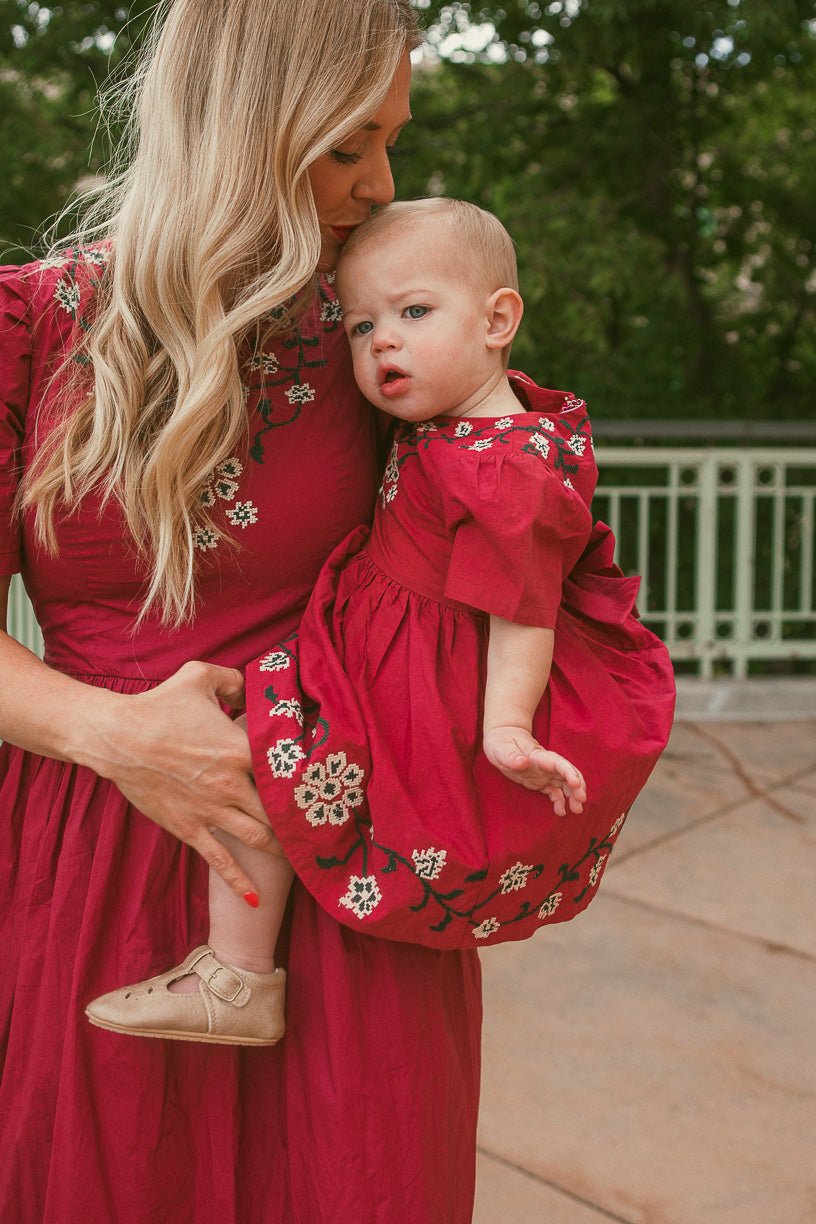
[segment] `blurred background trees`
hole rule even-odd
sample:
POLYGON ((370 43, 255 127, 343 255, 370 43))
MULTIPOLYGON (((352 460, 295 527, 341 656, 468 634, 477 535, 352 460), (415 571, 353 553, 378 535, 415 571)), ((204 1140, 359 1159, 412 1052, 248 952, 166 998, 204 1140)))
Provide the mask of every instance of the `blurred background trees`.
MULTIPOLYGON (((395 167, 399 196, 438 193, 463 196, 493 210, 504 220, 517 242, 527 312, 513 361, 549 385, 571 387, 592 401, 596 417, 813 418, 816 371, 814 230, 816 226, 816 6, 813 0, 508 0, 479 4, 416 0, 429 33, 429 47, 414 77, 414 124, 403 134, 395 167)), ((78 181, 102 167, 109 151, 94 110, 94 95, 140 36, 150 4, 98 2, 52 5, 0 0, 0 244, 6 261, 26 259, 43 219, 59 208, 78 181)))

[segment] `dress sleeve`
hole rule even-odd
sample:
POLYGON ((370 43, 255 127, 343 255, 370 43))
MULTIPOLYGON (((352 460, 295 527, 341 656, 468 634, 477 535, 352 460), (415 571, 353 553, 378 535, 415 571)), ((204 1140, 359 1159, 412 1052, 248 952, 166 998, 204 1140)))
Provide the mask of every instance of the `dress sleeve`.
POLYGON ((0 273, 0 574, 8 575, 20 569, 20 531, 12 513, 21 474, 21 451, 25 418, 29 395, 32 342, 28 300, 17 268, 1 268, 0 273))
POLYGON ((477 455, 461 451, 451 473, 454 482, 448 492, 452 547, 445 588, 446 597, 456 602, 519 623, 551 628, 555 625, 565 579, 583 551, 591 533, 593 516, 581 496, 535 454, 488 451, 477 455))

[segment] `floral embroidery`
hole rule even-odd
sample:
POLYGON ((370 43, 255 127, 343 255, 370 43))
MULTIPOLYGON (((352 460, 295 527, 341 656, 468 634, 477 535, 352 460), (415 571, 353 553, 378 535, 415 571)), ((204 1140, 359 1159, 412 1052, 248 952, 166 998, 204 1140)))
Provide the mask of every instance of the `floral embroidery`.
POLYGON ((568 410, 576 408, 584 407, 585 403, 583 399, 573 396, 566 396, 564 402, 564 409, 568 410))
POLYGON ((422 879, 430 881, 437 879, 446 863, 447 853, 445 849, 440 850, 431 847, 423 850, 415 850, 411 853, 416 874, 422 879))
POLYGON ((539 417, 539 424, 541 427, 549 432, 555 432, 555 425, 553 421, 546 417, 539 417))
POLYGON ((528 876, 533 869, 533 865, 524 865, 519 861, 501 875, 499 882, 502 893, 506 893, 524 888, 526 885, 528 876))
POLYGON ((301 405, 313 401, 315 397, 315 390, 307 383, 303 383, 294 385, 286 391, 285 395, 290 404, 295 405, 301 405))
POLYGON ((466 448, 472 451, 482 451, 491 448, 494 440, 486 438, 476 440, 476 441, 466 448))
POLYGON ((208 527, 202 527, 196 529, 193 533, 193 541, 196 548, 202 551, 207 551, 216 547, 219 538, 216 532, 208 527))
POLYGON ((261 660, 259 666, 260 670, 266 672, 277 671, 286 669, 290 666, 291 660, 291 655, 287 652, 283 650, 276 650, 265 655, 261 660))
POLYGON ((54 298, 63 309, 75 319, 82 298, 78 283, 65 279, 60 279, 55 286, 54 298))
POLYGON ((437 431, 437 425, 432 422, 427 421, 419 423, 415 427, 415 432, 418 434, 423 434, 437 431))
POLYGON ((568 445, 573 452, 574 453, 580 456, 584 455, 586 440, 584 437, 579 435, 574 436, 568 440, 568 445))
POLYGON ((383 476, 383 482, 379 490, 383 506, 393 501, 397 493, 399 477, 399 440, 395 438, 383 476))
POLYGON ((557 909, 562 899, 563 894, 560 892, 555 892, 548 897, 541 906, 538 912, 538 918, 543 919, 551 917, 557 909))
POLYGON ((575 489, 570 479, 567 476, 564 480, 564 487, 571 489, 575 489))
POLYGON ((361 806, 364 796, 362 785, 365 774, 361 767, 353 762, 349 764, 344 751, 327 756, 325 763, 313 762, 303 772, 303 783, 295 788, 295 800, 299 808, 305 811, 306 819, 314 828, 325 824, 342 825, 348 820, 353 810, 361 806))
POLYGON ((513 423, 512 417, 505 417, 495 422, 496 423, 495 427, 498 429, 506 429, 511 427, 513 423))
POLYGON ((620 830, 625 821, 628 813, 625 810, 617 819, 613 825, 608 835, 608 839, 614 837, 620 830))
POLYGON ((250 359, 249 364, 249 368, 254 371, 259 371, 264 374, 275 374, 279 368, 278 359, 274 351, 261 351, 254 354, 250 359))
POLYGON ((291 699, 285 699, 279 701, 269 712, 270 717, 276 716, 293 717, 302 727, 304 720, 302 705, 297 700, 291 699))
POLYGON ((601 873, 603 865, 607 857, 606 855, 600 855, 590 870, 589 875, 589 886, 592 887, 597 883, 601 873))
POLYGON ((473 432, 473 426, 470 422, 464 421, 459 421, 455 427, 454 434, 457 437, 463 437, 468 435, 473 432))
POLYGON ((363 919, 373 911, 383 898, 374 876, 356 876, 352 875, 349 880, 347 893, 339 899, 339 904, 351 910, 359 919, 363 919))
POLYGON ((326 322, 338 322, 342 321, 343 316, 341 307, 339 301, 334 301, 328 300, 323 303, 321 311, 321 321, 326 322))
POLYGON ((547 439, 545 439, 540 433, 535 433, 531 435, 530 441, 539 453, 545 458, 549 455, 549 449, 550 445, 547 439))
POLYGON ((501 925, 495 917, 489 917, 473 929, 473 937, 477 939, 483 939, 499 930, 501 925))
POLYGON ((286 778, 291 778, 295 773, 297 761, 303 759, 305 755, 297 742, 291 739, 282 739, 267 750, 267 759, 274 776, 286 778))
POLYGON ((234 507, 227 512, 227 517, 234 526, 239 526, 243 529, 250 525, 255 524, 258 520, 258 511, 254 504, 250 501, 236 503, 234 507))

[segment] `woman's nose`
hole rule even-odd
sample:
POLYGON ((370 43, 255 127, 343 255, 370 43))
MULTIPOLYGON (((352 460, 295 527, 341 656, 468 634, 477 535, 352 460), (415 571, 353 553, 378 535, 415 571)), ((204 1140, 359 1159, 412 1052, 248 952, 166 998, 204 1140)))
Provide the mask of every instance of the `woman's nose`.
POLYGON ((356 184, 353 194, 358 199, 365 200, 374 205, 381 206, 389 203, 394 199, 395 187, 390 162, 387 154, 384 150, 376 158, 370 162, 356 184))

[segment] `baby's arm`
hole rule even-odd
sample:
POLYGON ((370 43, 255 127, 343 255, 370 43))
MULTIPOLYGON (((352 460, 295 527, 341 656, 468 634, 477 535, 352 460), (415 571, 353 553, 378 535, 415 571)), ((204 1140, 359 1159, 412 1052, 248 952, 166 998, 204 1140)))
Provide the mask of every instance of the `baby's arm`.
POLYGON ((586 799, 586 787, 581 773, 566 759, 540 745, 532 735, 533 716, 548 683, 554 644, 554 630, 518 624, 491 615, 484 711, 483 746, 488 760, 508 778, 530 789, 540 790, 550 798, 557 814, 565 815, 567 801, 572 812, 580 812, 586 799))

